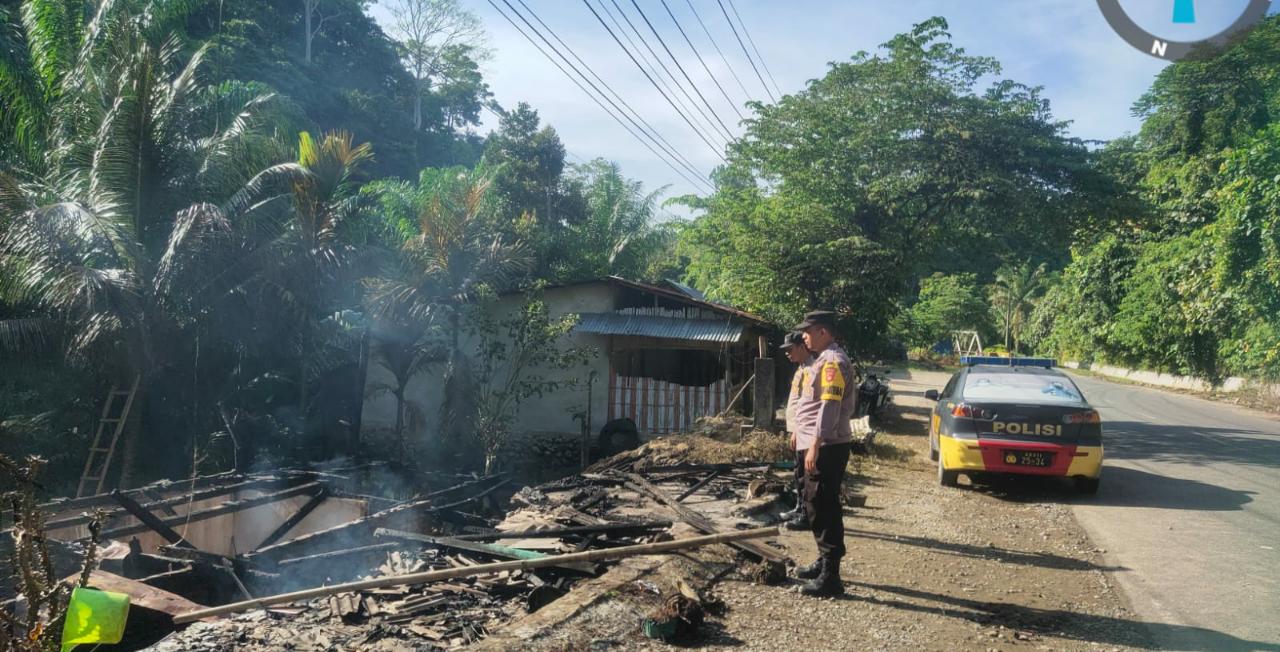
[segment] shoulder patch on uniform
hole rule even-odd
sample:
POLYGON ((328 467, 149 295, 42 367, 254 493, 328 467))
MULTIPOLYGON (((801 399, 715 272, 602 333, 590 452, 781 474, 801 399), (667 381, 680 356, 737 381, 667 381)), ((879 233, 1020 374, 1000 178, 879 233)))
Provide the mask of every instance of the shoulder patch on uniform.
POLYGON ((821 399, 838 401, 843 400, 846 383, 838 361, 831 360, 824 363, 822 369, 820 379, 822 392, 821 399))

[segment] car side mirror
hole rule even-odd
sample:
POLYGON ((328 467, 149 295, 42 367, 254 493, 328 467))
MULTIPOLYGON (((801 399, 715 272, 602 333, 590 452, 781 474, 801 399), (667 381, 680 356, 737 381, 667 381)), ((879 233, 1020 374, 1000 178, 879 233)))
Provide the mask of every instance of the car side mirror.
POLYGON ((935 401, 939 401, 939 394, 938 390, 934 389, 930 389, 925 392, 925 398, 929 400, 935 401))

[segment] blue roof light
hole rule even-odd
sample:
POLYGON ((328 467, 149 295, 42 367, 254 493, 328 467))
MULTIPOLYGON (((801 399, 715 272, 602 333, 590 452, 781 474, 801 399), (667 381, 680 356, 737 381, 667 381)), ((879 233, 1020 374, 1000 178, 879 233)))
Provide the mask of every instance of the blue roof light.
POLYGON ((1048 358, 1022 358, 991 356, 964 356, 960 358, 960 363, 965 366, 981 365, 991 365, 1015 367, 1037 367, 1049 369, 1056 366, 1056 360, 1048 358))

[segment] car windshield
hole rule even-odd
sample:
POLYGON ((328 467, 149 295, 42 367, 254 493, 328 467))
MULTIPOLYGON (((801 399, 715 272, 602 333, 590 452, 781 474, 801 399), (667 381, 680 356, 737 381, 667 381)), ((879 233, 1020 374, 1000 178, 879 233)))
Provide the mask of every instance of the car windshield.
POLYGON ((1070 380, 1062 376, 1052 375, 1013 373, 979 373, 969 373, 964 386, 963 395, 966 400, 982 400, 1065 403, 1082 402, 1083 398, 1079 391, 1070 380))

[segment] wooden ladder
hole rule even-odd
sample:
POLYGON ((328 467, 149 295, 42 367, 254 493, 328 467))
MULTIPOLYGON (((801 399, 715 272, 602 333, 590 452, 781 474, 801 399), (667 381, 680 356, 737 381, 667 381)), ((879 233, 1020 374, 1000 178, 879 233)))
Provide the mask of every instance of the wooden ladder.
POLYGON ((136 375, 132 385, 127 391, 114 384, 107 396, 79 483, 76 498, 102 493, 119 438, 124 429, 141 377, 136 375), (114 409, 120 397, 123 397, 123 404, 117 415, 114 409), (104 435, 110 427, 109 445, 103 446, 104 435))

